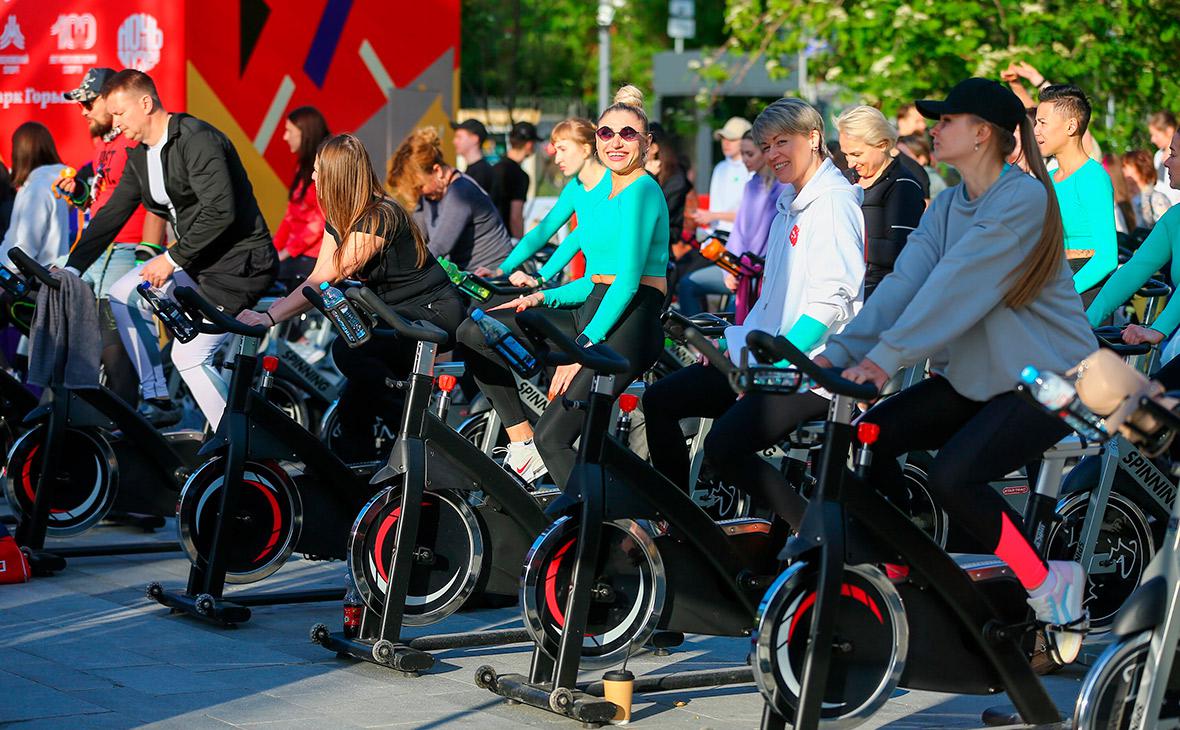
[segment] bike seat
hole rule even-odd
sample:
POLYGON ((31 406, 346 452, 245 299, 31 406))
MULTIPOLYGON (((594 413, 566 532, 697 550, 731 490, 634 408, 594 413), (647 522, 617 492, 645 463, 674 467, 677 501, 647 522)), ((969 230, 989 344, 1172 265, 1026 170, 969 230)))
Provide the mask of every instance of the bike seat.
POLYGON ((1165 618, 1164 614, 1167 604, 1167 583, 1163 576, 1155 576, 1135 589, 1130 597, 1116 615, 1112 628, 1114 634, 1118 636, 1127 636, 1160 624, 1165 618))

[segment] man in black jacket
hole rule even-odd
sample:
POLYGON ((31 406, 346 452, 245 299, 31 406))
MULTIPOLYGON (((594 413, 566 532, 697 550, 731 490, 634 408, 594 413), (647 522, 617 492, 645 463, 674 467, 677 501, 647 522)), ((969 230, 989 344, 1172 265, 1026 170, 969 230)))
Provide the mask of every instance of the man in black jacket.
MULTIPOLYGON (((122 178, 108 204, 95 216, 70 255, 67 266, 81 272, 96 260, 138 205, 170 221, 178 239, 170 249, 124 277, 111 288, 111 304, 125 345, 140 376, 143 403, 141 411, 160 426, 180 417, 170 402, 149 317, 144 317, 141 298, 133 291, 142 281, 164 290, 174 283, 198 288, 203 296, 232 315, 256 303, 273 282, 279 266, 272 239, 254 198, 252 187, 234 147, 223 133, 190 115, 165 111, 150 76, 136 70, 124 70, 111 77, 101 90, 115 123, 126 137, 141 143, 128 151, 128 161, 122 178)), ((208 364, 222 337, 201 334, 189 343, 173 343, 172 359, 211 426, 215 429, 225 408, 224 383, 208 364)))

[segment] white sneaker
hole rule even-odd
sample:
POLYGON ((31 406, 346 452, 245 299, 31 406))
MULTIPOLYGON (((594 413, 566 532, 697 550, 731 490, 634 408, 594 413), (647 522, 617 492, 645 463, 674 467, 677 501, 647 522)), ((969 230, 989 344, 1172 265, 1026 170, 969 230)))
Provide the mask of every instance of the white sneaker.
POLYGON ((1067 664, 1075 661, 1080 652, 1085 632, 1088 628, 1088 616, 1082 607, 1086 584, 1086 575, 1079 563, 1068 561, 1048 561, 1049 572, 1043 584, 1029 592, 1028 602, 1036 614, 1036 619, 1046 625, 1047 634, 1056 651, 1061 662, 1067 664))
POLYGON ((522 442, 511 442, 507 448, 507 456, 504 462, 505 468, 511 471, 528 483, 532 483, 548 472, 532 439, 522 442))

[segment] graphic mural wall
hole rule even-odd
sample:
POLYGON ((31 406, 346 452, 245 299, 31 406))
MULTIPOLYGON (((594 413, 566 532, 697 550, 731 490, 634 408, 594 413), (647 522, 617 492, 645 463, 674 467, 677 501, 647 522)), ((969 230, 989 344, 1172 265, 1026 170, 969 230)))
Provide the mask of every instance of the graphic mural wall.
POLYGON ((313 105, 325 113, 333 132, 352 131, 363 139, 383 179, 386 159, 404 136, 419 125, 445 126, 455 111, 458 93, 459 0, 84 0, 1 0, 0 15, 0 153, 8 159, 12 130, 31 118, 49 126, 67 163, 80 164, 88 159, 90 144, 76 105, 61 101, 61 92, 77 86, 87 66, 138 67, 155 77, 167 108, 188 111, 214 124, 231 138, 246 165, 260 203, 273 228, 281 217, 294 158, 282 138, 285 115, 296 106, 313 105))

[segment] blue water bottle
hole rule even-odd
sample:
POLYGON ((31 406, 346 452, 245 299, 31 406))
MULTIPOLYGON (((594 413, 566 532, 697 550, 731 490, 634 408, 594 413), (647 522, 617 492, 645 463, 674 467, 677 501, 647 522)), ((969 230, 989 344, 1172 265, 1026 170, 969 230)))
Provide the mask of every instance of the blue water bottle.
POLYGON ((363 343, 371 337, 371 330, 364 322, 356 310, 344 296, 340 290, 332 286, 327 282, 321 282, 320 287, 320 294, 323 300, 326 314, 349 345, 355 346, 363 343))
POLYGON ((536 357, 518 341, 506 325, 487 315, 481 310, 477 308, 471 312, 471 318, 478 326, 487 344, 494 349, 511 369, 524 378, 533 377, 540 369, 540 365, 536 357))

